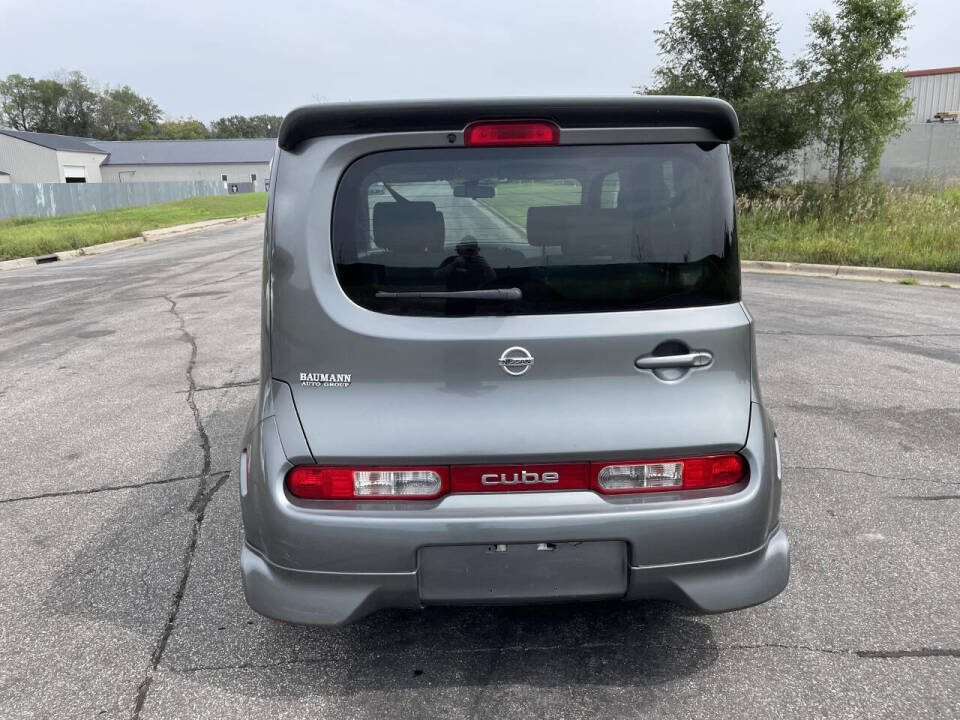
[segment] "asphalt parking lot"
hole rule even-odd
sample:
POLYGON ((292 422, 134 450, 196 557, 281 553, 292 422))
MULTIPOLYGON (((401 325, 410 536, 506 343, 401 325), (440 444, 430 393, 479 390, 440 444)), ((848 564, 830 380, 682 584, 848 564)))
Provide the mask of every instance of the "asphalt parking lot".
POLYGON ((960 717, 960 290, 768 275, 745 275, 744 297, 757 323, 762 386, 781 435, 785 468, 783 524, 792 543, 793 574, 787 591, 767 605, 719 616, 703 616, 663 603, 385 611, 353 626, 333 630, 283 625, 254 615, 243 600, 238 571, 240 536, 235 451, 257 387, 261 224, 257 221, 79 260, 0 274, 0 514, 0 718, 322 717, 327 718, 960 717))

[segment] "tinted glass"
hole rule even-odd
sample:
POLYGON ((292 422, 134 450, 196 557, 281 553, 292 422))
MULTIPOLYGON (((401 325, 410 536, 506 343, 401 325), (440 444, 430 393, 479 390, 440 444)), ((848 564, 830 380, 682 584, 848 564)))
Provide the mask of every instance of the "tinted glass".
POLYGON ((335 202, 333 232, 334 259, 341 284, 350 298, 361 306, 384 313, 437 316, 575 313, 685 307, 736 302, 740 298, 734 198, 726 145, 664 144, 656 145, 428 149, 377 153, 358 160, 344 173, 335 202))

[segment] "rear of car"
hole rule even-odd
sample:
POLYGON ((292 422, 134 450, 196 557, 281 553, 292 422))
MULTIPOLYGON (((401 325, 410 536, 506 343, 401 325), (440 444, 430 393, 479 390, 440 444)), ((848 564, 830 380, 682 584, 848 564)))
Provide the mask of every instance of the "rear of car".
POLYGON ((739 129, 731 107, 714 99, 644 97, 618 100, 462 102, 320 106, 296 110, 284 121, 273 166, 264 249, 262 367, 259 399, 245 433, 241 461, 241 500, 245 532, 242 569, 247 600, 257 612, 290 622, 332 624, 353 621, 379 608, 653 597, 671 599, 705 611, 725 611, 763 602, 783 590, 789 575, 788 543, 779 526, 780 478, 774 430, 759 398, 751 318, 742 304, 729 144, 739 129))

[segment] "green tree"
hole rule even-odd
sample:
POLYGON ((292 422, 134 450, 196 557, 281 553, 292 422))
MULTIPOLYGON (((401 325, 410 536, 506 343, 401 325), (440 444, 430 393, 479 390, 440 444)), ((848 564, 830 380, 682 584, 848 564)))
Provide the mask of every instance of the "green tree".
POLYGON ((124 86, 114 89, 107 88, 102 96, 96 119, 98 138, 113 140, 124 140, 148 138, 157 134, 162 113, 152 98, 140 96, 128 86, 124 86))
POLYGON ((67 94, 67 89, 57 81, 49 79, 44 79, 34 82, 34 104, 35 112, 34 131, 49 133, 62 133, 64 129, 62 119, 62 107, 67 94))
POLYGON ((763 0, 674 0, 671 19, 667 27, 656 32, 661 64, 654 72, 655 86, 644 91, 657 94, 704 95, 721 98, 732 104, 739 115, 742 133, 733 144, 734 171, 738 189, 747 194, 757 193, 786 175, 796 152, 808 136, 809 129, 804 114, 799 111, 797 94, 784 89, 785 65, 776 42, 779 27, 765 9, 763 0))
POLYGON ((11 74, 4 80, 0 82, 0 113, 2 113, 2 123, 15 130, 27 131, 32 130, 35 112, 34 105, 36 79, 16 74, 11 74))
POLYGON ((96 90, 91 86, 84 75, 78 71, 73 71, 57 79, 66 91, 61 107, 61 132, 68 135, 87 137, 91 137, 97 134, 95 122, 99 109, 100 97, 96 90))
POLYGON ((0 110, 3 122, 14 129, 37 132, 58 133, 63 131, 62 110, 67 91, 61 83, 51 79, 37 79, 14 74, 0 82, 0 110))
POLYGON ((278 136, 279 129, 283 119, 282 116, 266 114, 251 116, 250 120, 256 134, 252 137, 266 138, 264 137, 275 138, 278 136))
POLYGON ((210 127, 213 137, 223 139, 231 139, 244 137, 243 133, 246 127, 246 120, 245 116, 235 115, 221 118, 211 123, 210 127))
POLYGON ((810 25, 811 39, 805 56, 796 63, 804 102, 816 120, 814 135, 821 144, 823 158, 830 171, 835 201, 839 200, 845 188, 852 184, 873 178, 885 145, 905 128, 912 101, 903 95, 907 82, 902 72, 887 69, 888 63, 904 55, 903 39, 914 11, 901 0, 837 0, 837 17, 823 12, 812 14, 810 25))
POLYGON ((165 121, 161 123, 157 137, 158 139, 181 140, 204 139, 209 137, 209 131, 203 123, 195 118, 190 117, 165 121))
POLYGON ((282 117, 273 115, 262 114, 253 116, 234 115, 221 118, 211 123, 211 133, 213 137, 226 139, 239 138, 252 138, 277 137, 282 117))

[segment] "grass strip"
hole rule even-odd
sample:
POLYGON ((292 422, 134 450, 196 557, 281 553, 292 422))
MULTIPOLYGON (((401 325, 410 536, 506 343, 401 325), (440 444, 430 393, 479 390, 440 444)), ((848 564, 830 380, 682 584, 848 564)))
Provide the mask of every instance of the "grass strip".
POLYGON ((243 193, 230 195, 197 197, 166 203, 50 218, 26 217, 0 220, 0 260, 37 256, 139 236, 144 231, 207 220, 240 217, 264 212, 266 205, 266 193, 243 193))

